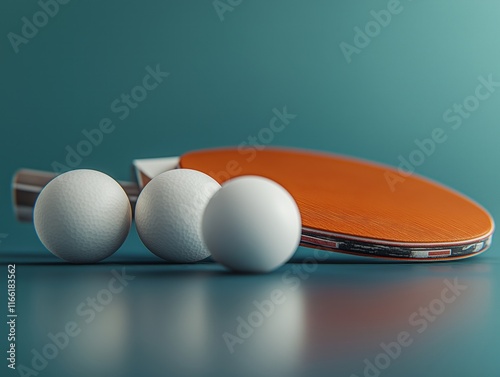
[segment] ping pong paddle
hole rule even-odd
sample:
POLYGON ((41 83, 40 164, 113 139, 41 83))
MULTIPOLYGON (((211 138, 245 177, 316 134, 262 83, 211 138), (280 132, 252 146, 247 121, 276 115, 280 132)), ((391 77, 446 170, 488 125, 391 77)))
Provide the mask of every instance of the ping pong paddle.
MULTIPOLYGON (((157 174, 177 167, 199 170, 211 176, 220 183, 237 176, 246 175, 259 175, 274 180, 290 192, 297 202, 302 216, 302 246, 356 255, 411 261, 437 261, 467 258, 485 251, 490 245, 494 228, 493 220, 486 210, 470 199, 437 183, 415 175, 407 177, 392 191, 385 178, 387 173, 399 174, 395 168, 344 156, 300 150, 270 147, 253 153, 246 153, 236 148, 222 148, 189 152, 178 158, 133 160, 138 184, 122 183, 133 204, 141 188, 157 174)), ((55 174, 22 170, 14 178, 15 206, 20 219, 29 220, 29 213, 38 192, 55 174)))

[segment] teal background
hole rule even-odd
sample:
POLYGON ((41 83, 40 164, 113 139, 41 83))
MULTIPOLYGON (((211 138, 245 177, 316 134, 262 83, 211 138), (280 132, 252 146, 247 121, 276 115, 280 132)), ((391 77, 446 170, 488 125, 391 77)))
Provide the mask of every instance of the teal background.
MULTIPOLYGON (((393 341, 400 330, 414 330, 405 322, 409 314, 438 296, 444 279, 458 279, 468 287, 466 293, 423 333, 382 376, 498 376, 498 310, 500 306, 500 250, 495 241, 488 252, 469 260, 455 263, 420 264, 378 263, 332 259, 302 280, 300 290, 289 294, 289 305, 233 356, 227 353, 220 334, 234 327, 236 317, 251 312, 253 300, 264 300, 272 289, 283 287, 282 274, 300 264, 288 264, 274 273, 262 276, 230 274, 217 264, 173 265, 158 262, 141 244, 134 230, 115 256, 95 266, 67 266, 50 255, 39 242, 31 224, 17 224, 12 213, 10 188, 12 175, 21 167, 50 171, 53 161, 64 162, 67 145, 74 147, 83 138, 82 130, 96 128, 103 117, 111 118, 117 128, 77 167, 99 169, 118 179, 129 180, 131 159, 179 155, 192 149, 238 145, 268 126, 274 108, 286 108, 297 117, 268 145, 290 146, 339 153, 397 166, 400 155, 407 157, 416 148, 414 140, 428 138, 437 126, 446 130, 448 138, 415 172, 448 185, 481 203, 496 219, 500 218, 499 189, 500 87, 455 132, 441 118, 447 109, 474 93, 480 75, 500 81, 500 2, 493 0, 401 0, 403 11, 348 64, 339 47, 341 42, 353 43, 355 26, 363 28, 372 18, 369 11, 385 9, 389 1, 349 1, 245 0, 220 20, 211 1, 69 1, 16 55, 6 35, 21 32, 21 16, 30 18, 39 8, 36 2, 4 0, 0 5, 0 223, 2 263, 18 263, 19 325, 18 362, 29 366, 32 348, 43 348, 49 331, 60 331, 68 320, 75 318, 74 307, 107 285, 111 270, 126 267, 137 279, 40 376, 232 375, 265 376, 362 376, 363 358, 372 358, 380 351, 379 343, 393 341), (110 103, 142 82, 146 66, 157 66, 171 74, 123 121, 111 112, 110 103)), ((310 251, 300 248, 295 263, 310 251)), ((7 302, 2 282, 0 302, 7 302)))
MULTIPOLYGON (((492 75, 500 81, 500 50, 498 46, 500 4, 495 1, 401 1, 403 11, 348 64, 338 45, 343 41, 353 44, 354 26, 362 27, 372 18, 368 12, 387 8, 387 1, 288 1, 244 1, 220 20, 211 2, 161 1, 69 1, 16 55, 6 36, 9 31, 20 33, 23 16, 31 17, 40 7, 35 3, 6 1, 0 5, 1 67, 0 119, 2 130, 0 141, 0 232, 9 234, 3 245, 15 249, 42 249, 31 226, 16 223, 11 212, 10 181, 15 170, 22 167, 50 170, 52 161, 64 162, 66 145, 74 147, 83 137, 80 131, 97 127, 102 117, 110 117, 117 127, 78 167, 100 169, 118 179, 130 179, 130 161, 135 158, 177 155, 193 149, 239 144, 268 125, 274 107, 284 107, 297 116, 283 132, 276 134, 271 144, 330 151, 397 165, 399 155, 407 156, 415 148, 414 139, 428 138, 435 127, 446 128, 450 136, 416 171, 461 191, 481 203, 496 217, 500 210, 498 198, 500 184, 496 167, 500 154, 497 144, 500 137, 500 90, 494 93, 454 132, 442 119, 442 113, 453 104, 474 93, 478 77, 492 75), (147 65, 158 65, 171 75, 122 121, 110 109, 111 102, 141 82, 147 65)), ((133 233, 121 252, 142 248, 133 233)))

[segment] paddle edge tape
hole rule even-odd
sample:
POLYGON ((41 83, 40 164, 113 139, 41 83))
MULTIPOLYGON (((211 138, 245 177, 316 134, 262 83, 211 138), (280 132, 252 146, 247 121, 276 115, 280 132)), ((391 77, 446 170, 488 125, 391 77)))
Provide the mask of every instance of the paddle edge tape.
POLYGON ((341 238, 330 235, 328 236, 308 233, 304 230, 301 240, 301 245, 306 247, 319 249, 327 251, 334 251, 353 255, 403 260, 422 261, 450 260, 461 259, 477 255, 485 251, 490 247, 492 240, 492 234, 475 242, 445 246, 441 245, 431 247, 427 247, 423 245, 417 246, 419 244, 397 244, 393 243, 389 244, 374 243, 351 239, 341 238))

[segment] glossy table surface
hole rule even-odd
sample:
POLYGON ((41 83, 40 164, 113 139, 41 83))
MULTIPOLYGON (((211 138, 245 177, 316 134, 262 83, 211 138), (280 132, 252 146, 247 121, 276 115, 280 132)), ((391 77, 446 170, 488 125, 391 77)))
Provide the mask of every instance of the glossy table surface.
MULTIPOLYGON (((291 262, 274 272, 266 275, 234 274, 217 264, 209 262, 189 265, 163 263, 151 255, 133 258, 116 255, 96 265, 69 265, 46 253, 7 253, 1 262, 16 263, 17 367, 39 368, 39 376, 166 376, 374 376, 379 374, 385 376, 496 376, 500 363, 496 353, 500 346, 498 314, 500 307, 500 263, 494 246, 484 254, 468 260, 446 263, 412 264, 390 263, 330 254, 315 254, 301 247, 291 262), (33 360, 38 351, 52 356, 56 357, 45 361, 33 360), (65 347, 54 349, 46 344, 57 344, 56 340, 65 347)), ((6 279, 6 266, 2 266, 2 280, 6 279)), ((2 303, 7 302, 2 289, 2 303)))

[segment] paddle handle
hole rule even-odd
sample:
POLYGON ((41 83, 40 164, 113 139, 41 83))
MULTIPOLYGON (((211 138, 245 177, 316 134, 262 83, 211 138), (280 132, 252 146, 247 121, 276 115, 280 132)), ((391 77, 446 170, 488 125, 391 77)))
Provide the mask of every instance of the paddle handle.
MULTIPOLYGON (((12 196, 14 213, 18 221, 29 222, 33 220, 33 209, 37 198, 41 191, 51 180, 57 176, 57 173, 27 169, 22 169, 15 172, 12 182, 12 196)), ((140 190, 136 183, 119 181, 118 183, 122 186, 130 201, 133 210, 140 190)))

